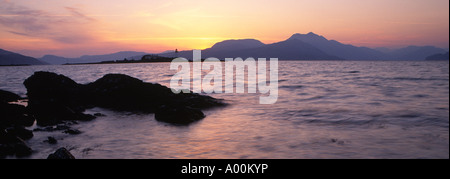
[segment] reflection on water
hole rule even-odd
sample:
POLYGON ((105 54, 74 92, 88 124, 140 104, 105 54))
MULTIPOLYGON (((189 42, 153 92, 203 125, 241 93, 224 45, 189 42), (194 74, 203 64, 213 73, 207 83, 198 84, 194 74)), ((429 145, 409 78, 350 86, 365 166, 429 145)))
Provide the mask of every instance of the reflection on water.
MULTIPOLYGON (((207 117, 203 120, 186 127, 175 126, 155 121, 153 114, 148 115, 109 111, 98 108, 90 109, 88 113, 102 113, 106 115, 90 122, 82 122, 73 126, 84 133, 73 136, 58 132, 34 132, 35 137, 26 142, 36 151, 30 158, 45 158, 59 147, 66 147, 78 158, 449 158, 449 62, 421 62, 399 61, 393 62, 323 61, 319 62, 299 61, 280 61, 279 66, 279 100, 275 105, 259 105, 259 94, 211 94, 215 97, 226 99, 231 105, 224 108, 218 108, 205 111, 207 117), (43 142, 48 136, 54 136, 58 141, 57 146, 43 142)), ((27 92, 21 83, 36 71, 44 70, 63 74, 80 83, 89 83, 109 73, 123 73, 150 82, 156 82, 168 86, 172 75, 176 71, 170 71, 167 63, 149 64, 52 66, 0 67, 0 89, 12 91, 24 96, 27 92)))

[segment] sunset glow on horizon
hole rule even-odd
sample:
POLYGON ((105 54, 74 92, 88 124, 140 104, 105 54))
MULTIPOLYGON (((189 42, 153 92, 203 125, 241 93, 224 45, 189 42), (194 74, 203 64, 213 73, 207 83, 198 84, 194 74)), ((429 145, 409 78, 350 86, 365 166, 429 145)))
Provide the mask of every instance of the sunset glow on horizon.
POLYGON ((229 39, 256 39, 268 44, 284 40, 296 33, 305 33, 312 32, 343 43, 357 46, 398 48, 410 45, 431 45, 443 48, 449 48, 449 0, 338 0, 281 0, 277 1, 259 0, 231 0, 227 1, 207 0, 184 1, 180 0, 131 0, 127 1, 111 0, 38 0, 0 0, 0 48, 36 57, 50 54, 68 57, 77 57, 84 55, 103 54, 129 50, 155 53, 167 50, 176 50, 205 49, 221 41, 229 39))

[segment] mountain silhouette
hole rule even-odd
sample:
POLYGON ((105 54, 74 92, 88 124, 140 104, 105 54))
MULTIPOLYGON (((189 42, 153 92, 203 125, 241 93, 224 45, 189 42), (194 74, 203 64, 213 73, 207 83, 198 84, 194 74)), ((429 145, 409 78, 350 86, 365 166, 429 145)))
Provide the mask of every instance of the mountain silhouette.
POLYGON ((288 39, 288 40, 276 43, 266 45, 261 47, 236 51, 235 52, 237 56, 245 58, 251 57, 258 58, 278 58, 281 60, 341 60, 341 58, 334 56, 332 56, 309 44, 299 40, 293 39, 288 39))
POLYGON ((56 65, 72 63, 72 64, 77 63, 96 63, 104 61, 124 60, 123 59, 125 58, 130 59, 135 58, 133 59, 138 59, 147 53, 143 52, 127 51, 121 51, 123 52, 111 53, 113 54, 97 55, 85 55, 78 58, 68 58, 57 56, 51 55, 47 55, 43 56, 40 60, 50 64, 56 64, 56 65))
MULTIPOLYGON (((323 36, 311 32, 306 34, 295 33, 286 40, 270 44, 265 44, 258 40, 254 39, 247 39, 227 40, 214 44, 212 47, 202 50, 202 58, 215 57, 222 60, 225 58, 234 58, 238 57, 245 58, 251 57, 256 58, 278 58, 281 60, 424 60, 429 56, 436 54, 441 54, 447 52, 446 50, 431 46, 411 46, 399 49, 392 49, 381 47, 374 49, 366 47, 359 47, 348 44, 344 44, 335 40, 329 40, 323 36)), ((90 56, 82 56, 79 58, 67 58, 50 55, 43 56, 40 60, 52 64, 79 63, 96 63, 106 61, 123 60, 124 58, 137 60, 148 53, 141 52, 125 51, 111 54, 90 56)), ((192 50, 180 51, 171 50, 156 54, 163 57, 183 57, 187 59, 192 59, 192 50)))
POLYGON ((247 49, 256 48, 266 45, 258 40, 252 39, 243 39, 241 40, 227 40, 217 43, 210 48, 209 50, 214 51, 230 51, 247 49))
MULTIPOLYGON (((313 46, 302 41, 295 39, 289 39, 284 41, 271 44, 264 44, 258 40, 252 39, 245 39, 241 40, 228 40, 217 43, 210 48, 202 50, 202 58, 205 59, 210 57, 214 57, 223 60, 226 58, 235 58, 240 57, 245 59, 249 57, 258 58, 277 58, 281 60, 341 60, 341 58, 334 56, 328 55, 328 54, 313 46)), ((182 57, 188 59, 192 59, 192 50, 188 51, 183 51, 176 53, 165 53, 160 55, 168 57, 182 57)))
POLYGON ((70 63, 68 62, 75 59, 68 58, 52 55, 46 55, 38 59, 49 64, 54 64, 58 65, 68 63, 70 63))
POLYGON ((331 55, 340 57, 349 60, 379 60, 388 58, 385 54, 376 50, 365 47, 358 47, 351 45, 343 44, 337 41, 333 40, 329 40, 322 36, 309 32, 311 33, 305 34, 296 34, 292 35, 289 39, 295 39, 300 40, 313 46, 321 50, 326 53, 331 55))
POLYGON ((448 52, 444 54, 438 54, 432 55, 427 57, 426 60, 446 60, 448 61, 450 59, 449 54, 449 52, 448 52))
POLYGON ((424 60, 428 57, 432 55, 438 54, 442 54, 446 52, 444 49, 438 48, 431 46, 409 46, 404 48, 403 48, 396 50, 395 50, 388 54, 392 60, 424 60))
POLYGON ((47 64, 40 61, 35 58, 26 56, 16 53, 0 49, 0 65, 42 65, 47 64))
MULTIPOLYGON (((431 55, 441 53, 445 53, 446 50, 431 46, 411 46, 400 49, 396 49, 380 48, 374 49, 366 47, 358 47, 348 44, 344 44, 334 40, 331 40, 311 32, 307 34, 296 33, 284 41, 271 44, 265 44, 255 39, 227 40, 217 43, 210 48, 202 50, 202 58, 215 57, 220 59, 241 57, 244 58, 250 57, 259 58, 264 58, 275 57, 281 60, 367 60, 422 60, 431 55)), ((188 59, 192 59, 192 51, 186 51, 163 53, 159 55, 167 57, 183 57, 188 59)))
MULTIPOLYGON (((202 58, 205 59, 209 57, 213 57, 222 59, 225 58, 230 58, 241 57, 236 53, 240 53, 241 50, 246 50, 261 47, 265 45, 261 42, 257 40, 253 39, 240 39, 238 40, 226 40, 215 44, 210 48, 209 48, 202 50, 202 58)), ((173 52, 175 51, 164 53, 158 54, 165 57, 182 57, 187 59, 192 60, 193 56, 192 50, 188 50, 186 51, 181 51, 177 53, 173 52)))

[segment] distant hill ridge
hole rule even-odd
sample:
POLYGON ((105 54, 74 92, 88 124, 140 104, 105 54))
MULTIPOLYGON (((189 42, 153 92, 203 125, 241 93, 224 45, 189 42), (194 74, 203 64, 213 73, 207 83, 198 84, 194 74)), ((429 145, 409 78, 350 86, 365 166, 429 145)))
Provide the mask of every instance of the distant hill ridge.
POLYGON ((117 60, 123 60, 124 58, 128 58, 138 56, 142 56, 148 54, 145 52, 125 51, 121 51, 123 52, 111 53, 113 54, 99 55, 85 55, 78 58, 68 58, 51 55, 46 55, 39 59, 42 61, 50 64, 54 64, 83 63, 95 63, 104 61, 117 60))
POLYGON ((448 51, 447 53, 443 54, 438 54, 432 55, 427 57, 426 60, 445 60, 449 61, 450 60, 449 53, 448 51))
POLYGON ((297 39, 309 44, 323 51, 328 54, 340 57, 341 58, 349 60, 377 60, 386 59, 386 55, 376 50, 365 47, 358 47, 351 45, 346 45, 334 40, 329 40, 322 36, 321 36, 320 36, 311 32, 307 34, 295 34, 290 37, 290 39, 297 39))
MULTIPOLYGON (((217 43, 210 48, 209 49, 210 50, 219 51, 229 51, 246 49, 255 48, 261 47, 266 45, 258 40, 252 39, 245 39, 237 40, 233 39, 235 40, 227 40, 220 42, 217 43)), ((209 50, 207 49, 205 49, 205 50, 209 50)))
POLYGON ((35 58, 8 51, 1 49, 0 50, 0 65, 4 66, 5 65, 43 65, 47 63, 45 63, 40 61, 35 58))
MULTIPOLYGON (((282 60, 424 60, 427 56, 439 53, 445 53, 444 49, 431 46, 425 46, 421 47, 415 46, 411 46, 395 50, 384 48, 374 49, 366 47, 359 47, 341 43, 335 40, 331 40, 312 32, 305 34, 296 33, 286 40, 270 44, 265 44, 255 39, 227 40, 217 43, 210 48, 202 50, 202 58, 215 57, 220 59, 224 58, 247 57, 271 57, 278 58, 282 60)), ((161 56, 172 57, 183 57, 188 59, 192 59, 192 50, 187 51, 181 51, 177 53, 173 52, 162 53, 161 56)))
MULTIPOLYGON (((220 59, 241 57, 242 58, 254 57, 255 58, 278 58, 281 60, 424 60, 439 57, 438 54, 445 54, 448 50, 431 46, 410 46, 399 49, 390 49, 381 47, 374 49, 366 47, 359 47, 348 44, 344 44, 335 40, 331 40, 311 32, 305 34, 295 33, 286 40, 269 44, 265 44, 258 40, 254 39, 237 39, 227 40, 214 44, 212 47, 202 50, 202 58, 215 57, 220 59), (435 54, 436 57, 429 57, 435 54)), ((97 63, 107 61, 121 60, 125 59, 132 60, 130 59, 139 60, 143 56, 149 54, 144 52, 126 51, 102 55, 85 55, 78 58, 68 58, 52 55, 46 55, 38 59, 21 55, 16 53, 0 50, 0 65, 25 65, 50 64, 56 64, 97 63)), ((165 57, 183 57, 188 59, 192 59, 192 50, 180 51, 169 50, 162 53, 156 54, 165 57)))

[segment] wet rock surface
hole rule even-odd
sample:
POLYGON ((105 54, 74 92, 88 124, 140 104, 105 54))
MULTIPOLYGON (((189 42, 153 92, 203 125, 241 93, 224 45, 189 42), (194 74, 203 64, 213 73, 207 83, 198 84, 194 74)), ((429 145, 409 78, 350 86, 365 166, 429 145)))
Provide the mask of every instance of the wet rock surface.
POLYGON ((172 106, 164 105, 159 108, 155 113, 155 119, 159 121, 181 125, 187 125, 193 122, 198 121, 204 118, 206 118, 205 117, 204 113, 200 110, 195 108, 183 106, 172 106))
POLYGON ((29 139, 33 137, 33 133, 29 130, 24 127, 32 126, 35 120, 29 112, 27 108, 23 106, 9 103, 22 99, 21 97, 13 93, 1 90, 0 91, 0 158, 4 158, 10 155, 14 155, 17 157, 24 157, 29 155, 32 153, 32 149, 26 144, 25 140, 29 139))
POLYGON ((51 154, 46 158, 49 159, 64 159, 62 160, 71 159, 75 159, 75 157, 65 148, 60 148, 52 154, 51 154))
POLYGON ((38 125, 54 125, 65 120, 91 120, 102 115, 88 115, 82 113, 87 109, 94 107, 99 107, 119 111, 154 113, 158 111, 159 121, 178 124, 180 123, 187 124, 205 117, 199 110, 219 106, 224 106, 225 104, 222 100, 202 95, 191 93, 186 93, 174 94, 170 88, 158 84, 146 83, 141 80, 122 74, 108 74, 94 82, 85 85, 76 83, 71 79, 62 75, 48 72, 37 72, 26 80, 24 84, 28 90, 29 104, 30 109, 36 117, 38 125), (171 116, 164 115, 165 111, 170 111, 169 106, 174 108, 171 112, 171 116))
MULTIPOLYGON (((34 131, 52 132, 59 131, 71 135, 82 134, 80 130, 71 128, 70 124, 75 124, 79 121, 88 121, 105 115, 99 113, 92 115, 84 113, 87 108, 99 107, 119 111, 123 111, 143 113, 155 113, 156 120, 177 125, 188 125, 206 117, 201 110, 208 108, 227 105, 222 100, 198 94, 190 93, 174 94, 170 88, 158 84, 146 83, 141 80, 123 74, 108 74, 92 83, 80 84, 65 76, 49 72, 35 72, 32 76, 25 80, 24 84, 27 89, 28 105, 24 106, 9 103, 23 99, 19 95, 0 89, 0 158, 13 155, 17 157, 25 157, 31 155, 33 150, 26 144, 25 140, 32 138, 34 131), (36 121, 37 127, 32 131, 25 128, 32 126, 36 121)), ((74 158, 67 149, 61 148, 53 154, 49 155, 48 159, 70 159, 74 158)), ((53 136, 42 142, 56 145, 57 141, 53 136)))
POLYGON ((57 144, 58 143, 56 138, 55 138, 51 136, 47 137, 47 140, 42 141, 45 142, 46 142, 50 144, 57 144))
POLYGON ((27 94, 29 99, 28 103, 28 107, 36 118, 38 125, 45 126, 54 125, 66 120, 91 120, 95 118, 94 116, 88 115, 81 113, 86 109, 83 105, 82 93, 81 86, 71 79, 62 75, 58 75, 54 73, 46 72, 37 72, 33 75, 25 80, 24 84, 27 89, 27 94))
POLYGON ((18 95, 8 91, 0 90, 0 102, 11 102, 16 101, 21 99, 22 98, 18 95))

